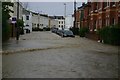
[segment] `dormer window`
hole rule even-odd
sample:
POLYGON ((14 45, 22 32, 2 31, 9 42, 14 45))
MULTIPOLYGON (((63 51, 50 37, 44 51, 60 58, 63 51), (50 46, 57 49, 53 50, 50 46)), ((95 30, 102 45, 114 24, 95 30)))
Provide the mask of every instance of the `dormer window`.
POLYGON ((95 3, 95 7, 94 10, 97 10, 98 9, 98 5, 99 4, 95 3))
POLYGON ((110 6, 110 2, 108 1, 107 3, 107 7, 109 7, 110 6))

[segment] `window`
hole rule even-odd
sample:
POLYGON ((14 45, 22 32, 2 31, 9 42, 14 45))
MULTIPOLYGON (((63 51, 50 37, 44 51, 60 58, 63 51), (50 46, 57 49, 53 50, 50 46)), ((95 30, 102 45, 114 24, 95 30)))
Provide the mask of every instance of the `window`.
POLYGON ((112 24, 115 25, 115 18, 112 19, 112 24))
POLYGON ((99 25, 101 25, 101 19, 99 19, 99 25))
POLYGON ((103 9, 102 8, 102 2, 99 2, 98 7, 99 10, 103 9))
POLYGON ((60 20, 59 23, 60 25, 60 20))
POLYGON ((62 23, 63 25, 63 20, 62 23))
POLYGON ((26 16, 26 20, 29 20, 29 16, 26 16))
POLYGON ((111 2, 111 5, 112 7, 115 6, 115 2, 111 2))
POLYGON ((94 31, 96 28, 96 21, 95 19, 94 23, 93 27, 94 25, 94 31))
POLYGON ((108 26, 107 22, 108 22, 106 18, 106 26, 108 26))
POLYGON ((39 27, 39 24, 37 24, 37 27, 39 27))
POLYGON ((63 25, 60 26, 63 28, 63 25))
POLYGON ((60 25, 59 26, 60 28, 60 25))
POLYGON ((29 27, 28 23, 26 26, 29 27))
POLYGON ((118 22, 120 25, 120 17, 118 17, 118 22))
POLYGON ((109 19, 107 19, 107 26, 109 26, 109 19))
POLYGON ((107 6, 109 7, 110 6, 110 2, 107 2, 107 6))
POLYGON ((106 8, 107 6, 107 2, 103 2, 103 7, 106 8))
POLYGON ((108 8, 110 5, 110 0, 106 0, 107 6, 108 8))
POLYGON ((98 3, 96 1, 95 6, 95 10, 99 9, 98 8, 98 3))

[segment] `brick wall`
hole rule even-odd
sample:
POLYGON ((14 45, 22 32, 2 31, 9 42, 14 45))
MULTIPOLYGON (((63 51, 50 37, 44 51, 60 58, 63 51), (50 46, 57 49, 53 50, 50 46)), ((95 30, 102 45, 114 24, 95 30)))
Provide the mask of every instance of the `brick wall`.
MULTIPOLYGON (((82 20, 80 21, 81 25, 80 27, 89 27, 90 31, 91 32, 92 32, 90 36, 93 36, 91 35, 96 36, 94 35, 97 30, 106 26, 110 26, 111 25, 120 23, 120 1, 118 2, 90 2, 86 3, 88 4, 82 5, 84 16, 82 20)), ((88 35, 87 37, 89 37, 88 35)))

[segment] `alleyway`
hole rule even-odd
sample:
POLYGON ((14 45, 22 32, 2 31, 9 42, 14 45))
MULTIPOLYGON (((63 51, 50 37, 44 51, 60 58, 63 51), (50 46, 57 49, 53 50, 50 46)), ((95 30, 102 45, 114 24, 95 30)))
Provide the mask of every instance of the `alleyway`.
POLYGON ((114 46, 107 45, 96 42, 85 38, 81 38, 76 36, 75 38, 62 38, 59 36, 53 33, 49 32, 32 32, 32 33, 21 36, 19 41, 17 42, 13 39, 12 39, 8 42, 3 45, 4 52, 2 57, 3 59, 2 63, 3 67, 3 78, 113 78, 118 77, 118 47, 114 46))

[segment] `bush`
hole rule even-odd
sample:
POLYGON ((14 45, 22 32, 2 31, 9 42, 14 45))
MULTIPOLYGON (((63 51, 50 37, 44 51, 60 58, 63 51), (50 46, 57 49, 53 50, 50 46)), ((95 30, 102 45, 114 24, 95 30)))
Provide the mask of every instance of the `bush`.
POLYGON ((9 40, 10 36, 10 24, 6 23, 1 26, 5 25, 4 26, 3 28, 2 26, 2 40, 3 42, 9 40))
POLYGON ((32 31, 42 31, 44 30, 38 27, 34 27, 36 28, 32 28, 32 31))
POLYGON ((74 35, 79 35, 79 28, 72 27, 72 28, 69 29, 73 32, 74 35))
POLYGON ((105 27, 99 30, 98 33, 101 38, 104 42, 104 43, 109 44, 116 45, 120 45, 120 27, 118 27, 115 25, 111 27, 105 27), (115 28, 115 26, 116 26, 116 27, 115 28))
POLYGON ((24 29, 22 28, 24 27, 20 28, 20 34, 23 35, 24 33, 24 29))
POLYGON ((86 33, 87 33, 89 32, 89 28, 85 27, 81 28, 79 30, 79 36, 81 37, 85 37, 86 33))
POLYGON ((24 25, 24 21, 22 19, 18 19, 17 21, 20 28, 20 34, 23 35, 24 33, 24 28, 23 30, 24 25))
POLYGON ((50 31, 50 28, 48 27, 44 27, 43 30, 46 31, 50 31))
POLYGON ((46 31, 50 31, 50 28, 46 28, 46 31))

